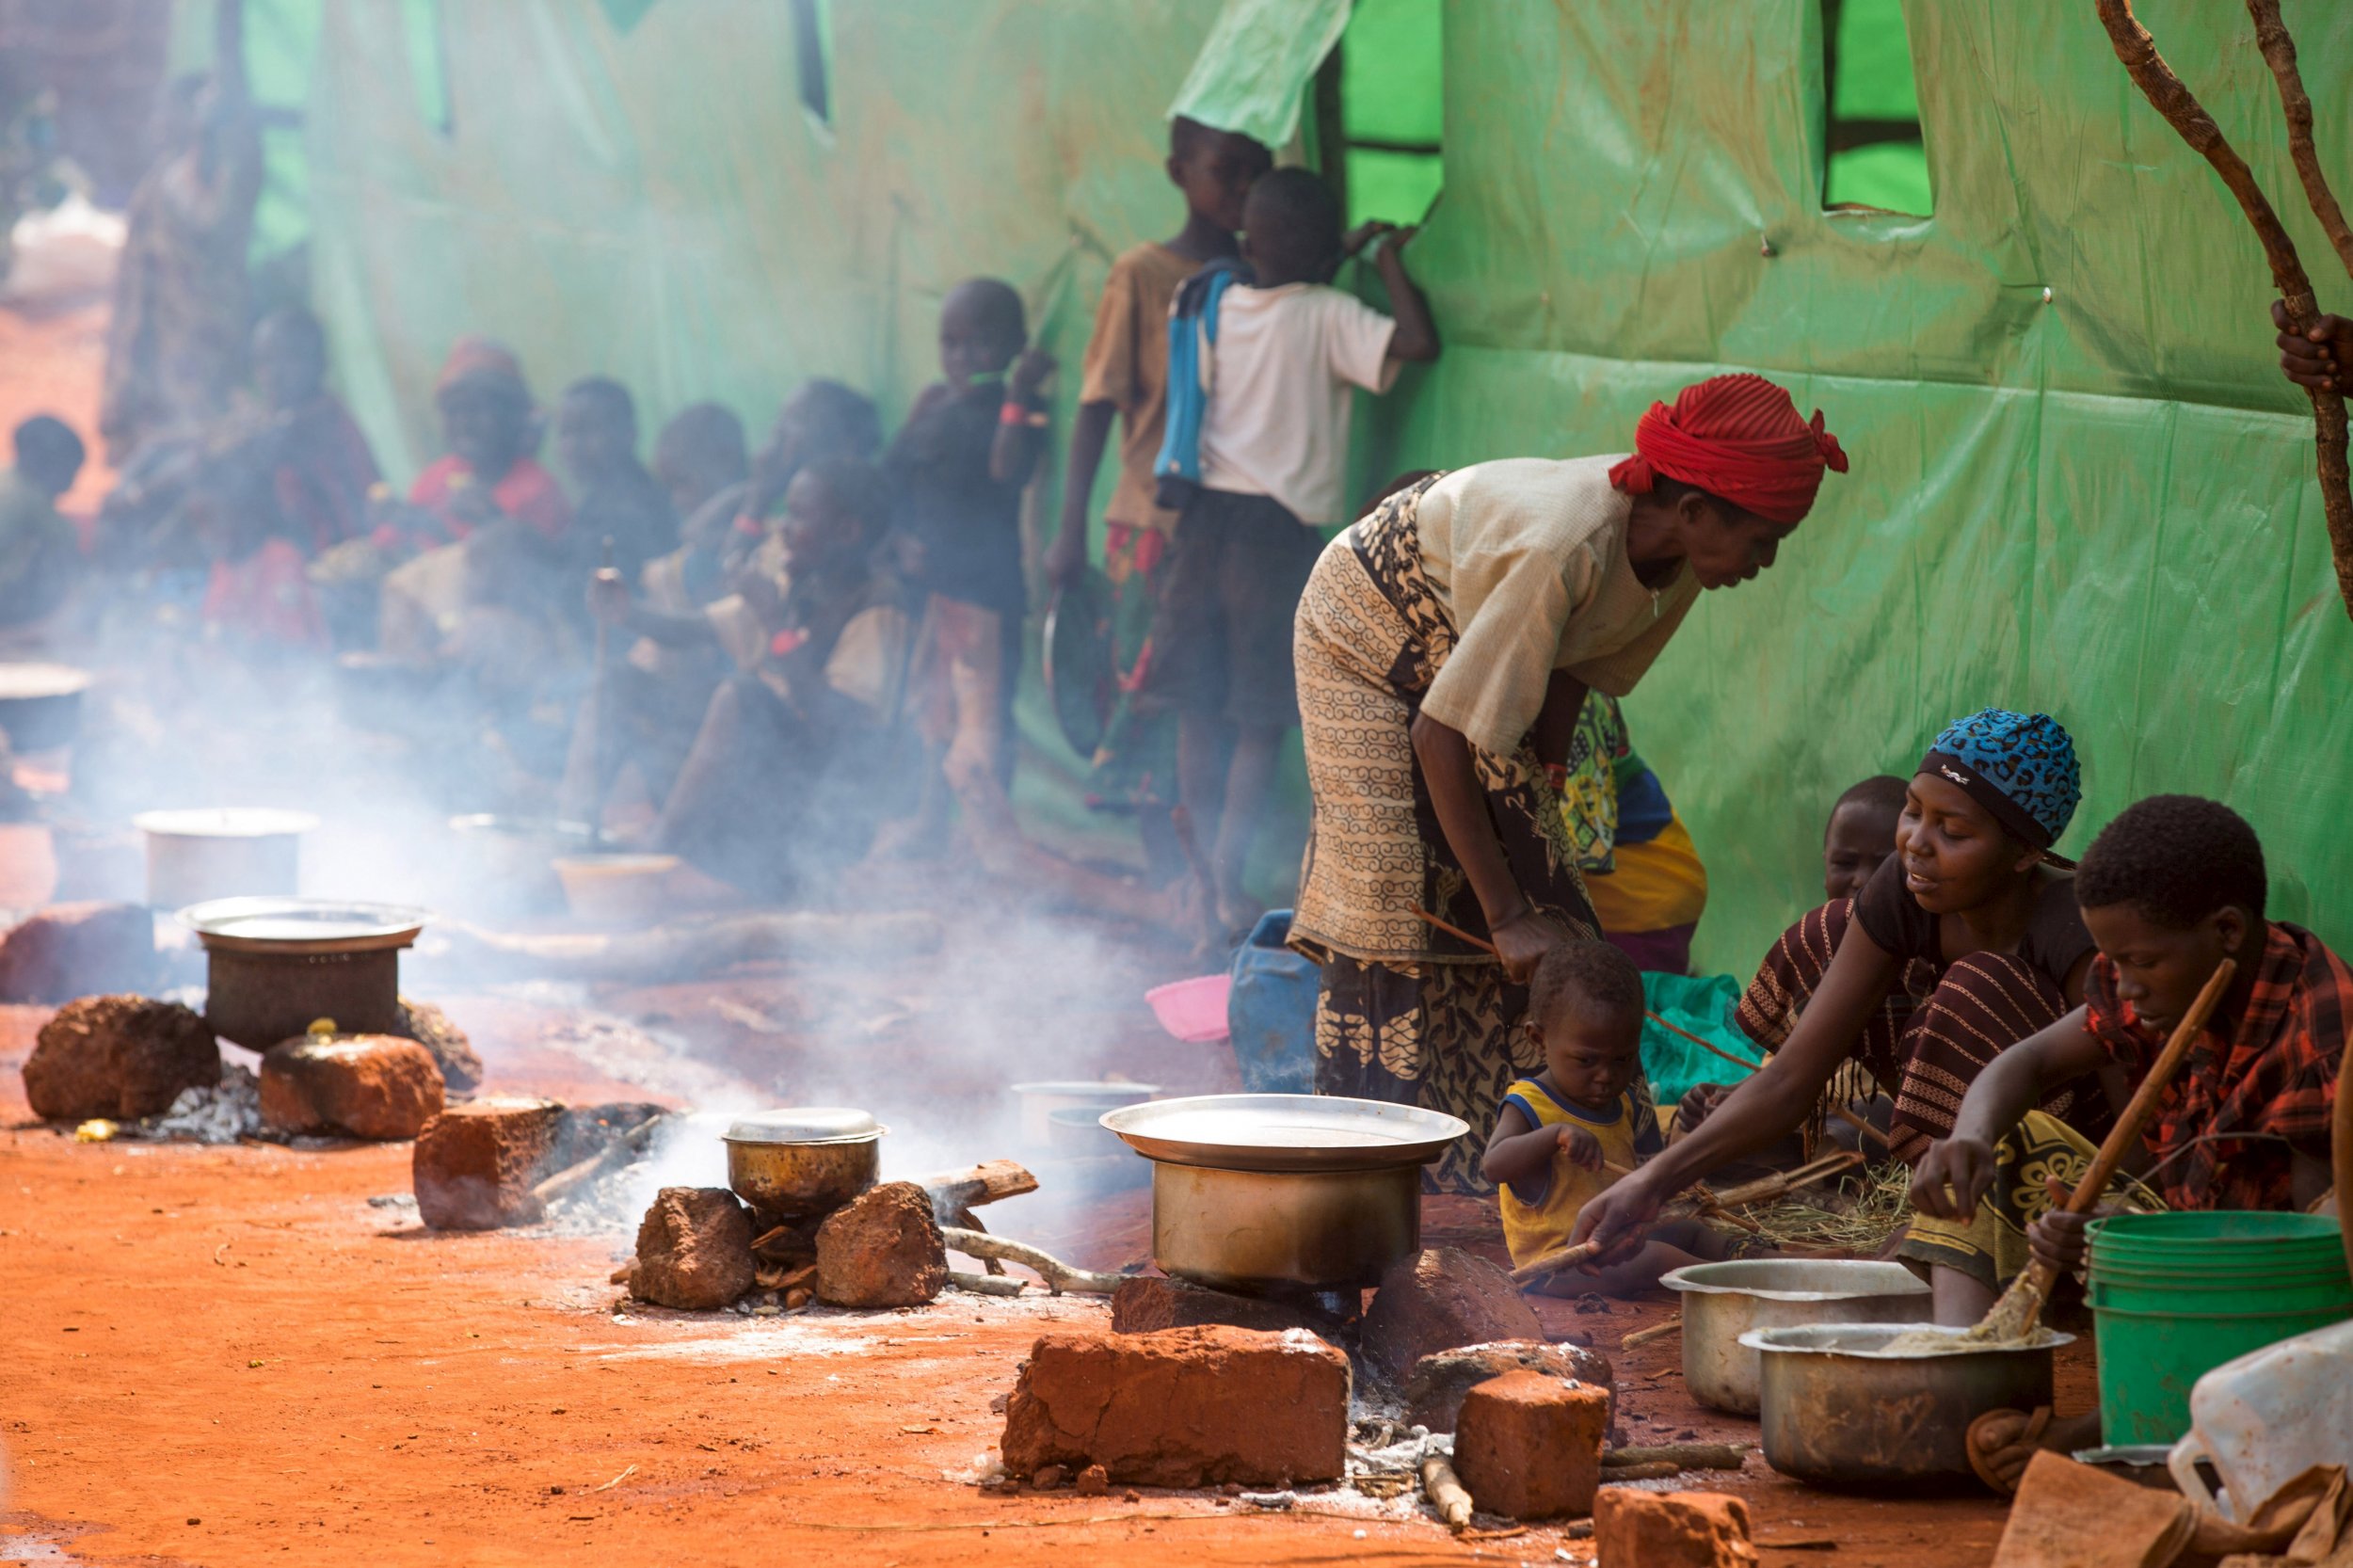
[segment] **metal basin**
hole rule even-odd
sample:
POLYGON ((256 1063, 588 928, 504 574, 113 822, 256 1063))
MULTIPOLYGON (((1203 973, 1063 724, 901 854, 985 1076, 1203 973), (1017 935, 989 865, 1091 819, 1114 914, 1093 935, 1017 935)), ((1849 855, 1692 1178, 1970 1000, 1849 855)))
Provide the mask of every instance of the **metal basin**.
POLYGON ((1807 1259, 1753 1259, 1688 1266, 1663 1275, 1660 1284, 1682 1293, 1683 1366, 1688 1391, 1697 1402, 1714 1409, 1753 1416, 1760 1409, 1758 1352, 1742 1346, 1741 1336, 1752 1330, 1819 1323, 1891 1322, 1915 1318, 1929 1305, 1929 1287, 1898 1263, 1860 1260, 1807 1259))
POLYGON ((1468 1129, 1461 1119, 1408 1106, 1328 1096, 1273 1095, 1193 1096, 1126 1107, 1103 1114, 1100 1123, 1153 1161, 1154 1256, 1165 1272, 1216 1288, 1245 1292, 1289 1287, 1329 1291, 1372 1285, 1391 1263, 1414 1254, 1419 1247, 1420 1169, 1468 1129))
POLYGON ((1922 1324, 1826 1324, 1750 1331, 1739 1342, 1761 1353, 1762 1446, 1767 1461, 1779 1472, 1814 1484, 1865 1486, 1934 1481, 1973 1476, 1965 1448, 1966 1428, 1978 1416, 2001 1408, 2030 1409, 2052 1402, 2054 1351, 2073 1336, 2043 1329, 2030 1347, 1936 1355, 1889 1355, 1882 1349, 1897 1336, 1917 1329, 1958 1336, 1967 1331, 1922 1324))
POLYGON ((733 1122, 725 1134, 730 1188, 768 1224, 811 1219, 830 1212, 874 1185, 879 1172, 879 1138, 888 1130, 869 1113, 848 1108, 803 1107, 764 1113, 733 1122))

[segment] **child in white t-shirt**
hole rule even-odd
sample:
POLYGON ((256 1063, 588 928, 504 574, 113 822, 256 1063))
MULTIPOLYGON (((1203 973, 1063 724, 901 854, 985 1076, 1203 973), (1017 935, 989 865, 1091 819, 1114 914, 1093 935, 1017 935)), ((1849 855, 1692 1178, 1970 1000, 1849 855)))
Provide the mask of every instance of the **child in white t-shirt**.
POLYGON ((1151 636, 1148 686, 1179 712, 1179 793, 1195 823, 1215 825, 1212 859, 1222 922, 1244 930, 1256 916, 1241 883, 1283 731, 1299 721, 1290 639, 1297 602, 1323 542, 1317 529, 1347 521, 1343 493, 1353 390, 1386 391, 1401 361, 1434 361, 1441 346, 1425 298, 1405 271, 1400 251, 1416 231, 1372 222, 1343 237, 1339 206, 1328 184, 1305 169, 1279 168, 1257 179, 1246 201, 1241 250, 1254 280, 1230 286, 1220 298, 1209 394, 1199 438, 1200 487, 1183 509, 1172 538, 1151 636), (1374 262, 1397 316, 1383 315, 1329 282, 1344 256, 1383 239, 1374 262))

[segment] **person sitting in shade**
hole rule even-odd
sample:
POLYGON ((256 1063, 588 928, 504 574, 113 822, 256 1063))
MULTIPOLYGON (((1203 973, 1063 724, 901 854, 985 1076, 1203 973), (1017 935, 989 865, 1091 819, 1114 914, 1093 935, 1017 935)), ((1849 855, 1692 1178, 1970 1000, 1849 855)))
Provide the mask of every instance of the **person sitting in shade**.
POLYGON ((562 538, 571 526, 571 508, 552 475, 531 454, 538 436, 533 403, 519 358, 504 344, 472 335, 455 344, 440 374, 435 393, 447 450, 413 484, 408 500, 438 520, 440 537, 412 541, 422 547, 459 539, 502 516, 517 520, 547 538, 562 538))
POLYGON ((579 490, 573 536, 580 551, 634 582, 645 565, 679 547, 679 520, 666 491, 637 456, 638 424, 633 398, 618 381, 593 376, 568 386, 556 411, 556 443, 559 461, 579 490))
POLYGON ((0 632, 29 631, 52 616, 65 600, 77 574, 79 559, 74 528, 57 513, 57 501, 72 487, 86 458, 84 442, 62 420, 38 414, 17 425, 13 434, 13 465, 0 475, 0 632))

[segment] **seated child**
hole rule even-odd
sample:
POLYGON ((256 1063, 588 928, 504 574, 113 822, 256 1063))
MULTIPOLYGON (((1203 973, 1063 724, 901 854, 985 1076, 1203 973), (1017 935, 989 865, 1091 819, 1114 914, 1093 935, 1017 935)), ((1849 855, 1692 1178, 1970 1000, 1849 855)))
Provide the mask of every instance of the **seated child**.
POLYGON ((520 520, 548 538, 561 537, 571 526, 571 509, 553 477, 532 455, 538 434, 536 411, 520 360, 506 346, 483 338, 467 336, 454 345, 436 386, 436 405, 441 420, 447 452, 419 474, 408 497, 411 506, 430 515, 425 537, 380 539, 383 549, 425 549, 457 539, 503 516, 520 520))
POLYGON ((638 425, 633 399, 623 385, 607 377, 592 376, 568 386, 556 411, 556 436, 559 459, 579 491, 574 528, 575 547, 588 561, 600 563, 609 540, 613 566, 626 581, 634 581, 646 564, 678 548, 680 525, 666 491, 637 456, 638 425))
MULTIPOLYGON (((1934 1144, 1917 1165, 1912 1193, 1918 1219, 1902 1255, 1931 1264, 1938 1322, 1972 1323, 2031 1257, 2071 1273, 2084 1265, 2086 1217, 2057 1212, 2066 1185, 2001 1178, 2029 1160, 2078 1174, 2090 1161, 2090 1143, 2035 1107, 2044 1088, 2102 1072, 2137 1083, 2221 959, 2236 960, 2235 975, 2171 1082, 2162 1093, 2125 1174, 2144 1176, 2167 1208, 2296 1210, 2313 1207, 2329 1190, 2330 1126, 2353 997, 2353 970, 2311 931, 2265 918, 2268 881, 2255 831, 2225 805, 2188 795, 2155 795, 2125 808, 2085 851, 2073 884, 2087 926, 2099 945, 2081 1008, 1998 1055, 1968 1088, 1949 1138, 1934 1144)), ((1991 1483, 2012 1487, 2035 1446, 2067 1448, 2095 1440, 2096 1420, 2031 1425, 2024 1413, 1996 1413, 1971 1429, 1973 1458, 1991 1483)))
MULTIPOLYGON (((1907 787, 1903 778, 1881 775, 1861 780, 1838 795, 1824 828, 1822 851, 1825 902, 1784 933, 1758 969, 1737 1009, 1736 1020, 1742 1032, 1769 1052, 1780 1045, 1826 973, 1851 901, 1895 850, 1896 824, 1904 808, 1907 787)), ((1866 1111, 1883 1128, 1887 1110, 1872 1104, 1882 1097, 1851 1068, 1842 1068, 1826 1101, 1866 1111)), ((1697 1126, 1731 1090, 1728 1084, 1702 1083, 1689 1091, 1675 1111, 1674 1127, 1678 1135, 1697 1126)), ((1868 1028, 1899 1035, 1912 1007, 1908 997, 1894 998, 1868 1028)), ((1809 1157, 1818 1143, 1818 1128, 1801 1141, 1799 1159, 1809 1157)), ((1844 1123, 1832 1130, 1851 1146, 1844 1123)), ((1869 1153, 1884 1152, 1885 1144, 1873 1141, 1869 1153)))
POLYGON ((663 487, 681 525, 715 495, 744 481, 748 472, 748 451, 744 428, 739 417, 722 404, 707 401, 688 406, 664 424, 657 436, 651 457, 652 474, 663 487))
POLYGON ((19 424, 13 434, 15 464, 0 475, 0 632, 30 627, 49 616, 65 600, 80 566, 75 531, 56 511, 56 501, 71 488, 86 459, 84 444, 72 429, 52 416, 38 415, 19 424))
MULTIPOLYGON (((1582 940, 1563 944, 1546 954, 1531 978, 1527 1025, 1545 1052, 1545 1070, 1510 1085, 1484 1157, 1482 1173, 1497 1184, 1505 1235, 1515 1267, 1564 1247, 1586 1203, 1663 1145, 1646 1090, 1636 1093, 1644 1000, 1640 972, 1625 954, 1605 942, 1582 940)), ((1637 1254, 1593 1272, 1570 1269, 1530 1288, 1546 1293, 1630 1295, 1654 1287, 1662 1273, 1689 1264, 1729 1256, 1729 1239, 1689 1219, 1654 1224, 1637 1254)))

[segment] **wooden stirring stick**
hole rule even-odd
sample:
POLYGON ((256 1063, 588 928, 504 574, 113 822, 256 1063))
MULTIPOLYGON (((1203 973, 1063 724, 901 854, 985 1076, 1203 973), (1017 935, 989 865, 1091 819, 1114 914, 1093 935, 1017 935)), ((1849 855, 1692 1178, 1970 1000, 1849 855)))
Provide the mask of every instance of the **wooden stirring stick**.
MULTIPOLYGON (((2226 957, 2217 965, 2101 1145, 2089 1169, 2063 1207, 2066 1213, 2084 1214, 2094 1207, 2146 1123, 2236 972, 2235 961, 2226 957)), ((2037 1325, 2057 1273, 2055 1268, 2037 1260, 1969 1334, 1973 1339, 2008 1341, 2026 1338, 2037 1325)))

